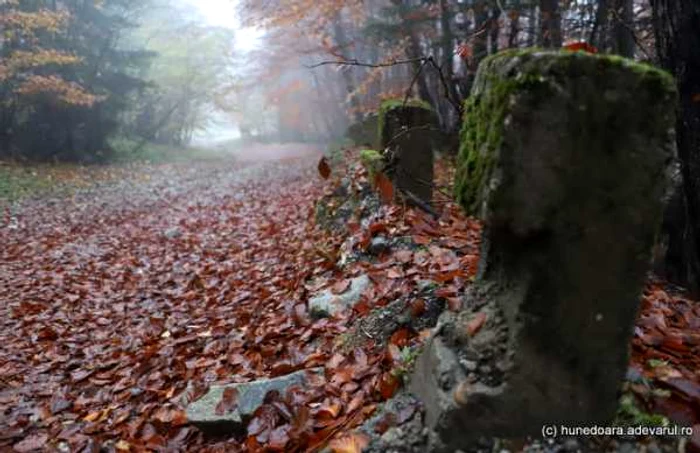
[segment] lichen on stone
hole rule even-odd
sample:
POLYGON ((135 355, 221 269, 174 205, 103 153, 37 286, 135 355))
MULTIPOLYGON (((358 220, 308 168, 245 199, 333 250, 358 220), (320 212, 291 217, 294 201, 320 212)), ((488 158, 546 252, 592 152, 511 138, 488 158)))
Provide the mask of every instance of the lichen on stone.
MULTIPOLYGON (((568 123, 568 131, 552 131, 552 133, 569 133, 571 146, 577 146, 576 136, 589 134, 583 142, 593 143, 603 147, 614 146, 615 137, 605 132, 611 130, 611 121, 621 134, 631 127, 640 128, 639 114, 634 108, 626 109, 620 108, 621 102, 633 106, 639 95, 659 100, 665 105, 671 104, 676 94, 674 80, 669 74, 657 68, 616 56, 598 55, 567 51, 555 52, 536 49, 517 49, 505 51, 487 58, 480 65, 470 98, 465 103, 463 127, 461 131, 455 192, 458 202, 471 214, 479 214, 484 201, 498 180, 493 173, 502 146, 511 146, 503 141, 504 129, 510 122, 514 108, 535 109, 553 99, 559 99, 568 123), (611 119, 608 108, 615 104, 615 117, 611 119)), ((669 128, 671 109, 661 111, 662 118, 651 116, 640 126, 654 136, 660 136, 669 128)))

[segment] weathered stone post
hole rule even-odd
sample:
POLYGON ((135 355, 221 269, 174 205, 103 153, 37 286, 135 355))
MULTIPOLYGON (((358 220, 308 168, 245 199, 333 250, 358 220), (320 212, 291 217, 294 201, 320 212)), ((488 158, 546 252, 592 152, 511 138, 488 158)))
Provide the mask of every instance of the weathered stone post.
POLYGON ((629 344, 650 253, 659 222, 673 154, 674 91, 672 78, 660 70, 616 57, 528 50, 498 54, 482 62, 465 114, 456 189, 459 202, 470 212, 481 217, 485 224, 480 276, 467 295, 462 312, 445 314, 418 361, 410 388, 425 403, 427 423, 438 435, 434 450, 452 451, 482 436, 515 437, 540 433, 543 425, 582 425, 609 421, 615 413, 619 388, 627 367, 629 344))
POLYGON ((392 100, 382 103, 379 115, 379 130, 381 146, 384 151, 389 157, 389 166, 390 176, 397 190, 397 195, 401 195, 405 200, 431 205, 432 201, 433 166, 433 155, 436 134, 438 130, 437 118, 435 113, 429 105, 421 101, 411 100, 405 103, 401 100, 392 100))

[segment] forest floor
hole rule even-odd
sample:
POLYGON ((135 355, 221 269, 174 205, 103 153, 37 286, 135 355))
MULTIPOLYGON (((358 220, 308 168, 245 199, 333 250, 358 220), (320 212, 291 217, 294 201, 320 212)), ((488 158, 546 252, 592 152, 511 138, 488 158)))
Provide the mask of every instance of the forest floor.
MULTIPOLYGON (((330 445, 332 452, 358 452, 367 439, 352 430, 377 412, 380 404, 398 391, 410 353, 428 333, 399 327, 386 343, 371 340, 344 349, 338 340, 347 338, 353 320, 414 291, 421 281, 437 282, 436 294, 450 309, 474 277, 478 260, 480 226, 446 198, 438 203, 442 213, 437 220, 422 212, 387 207, 368 225, 353 225, 348 234, 332 234, 318 227, 314 219, 314 205, 338 177, 323 181, 316 167, 320 153, 302 146, 268 147, 253 149, 246 158, 69 171, 69 178, 53 177, 33 195, 3 206, 0 227, 0 450, 119 451, 167 450, 254 451, 315 451, 330 445), (246 437, 210 440, 186 422, 182 397, 197 397, 212 383, 244 382, 323 366, 325 372, 305 388, 266 402, 248 424, 246 437), (308 297, 327 287, 337 294, 348 290, 352 276, 368 275, 374 285, 354 308, 333 318, 315 319, 308 314, 308 297), (352 261, 341 268, 335 264, 347 245, 363 250, 376 235, 409 237, 416 248, 392 248, 373 259, 352 261)), ((632 362, 625 390, 647 410, 661 413, 684 426, 700 424, 700 305, 662 283, 650 280, 644 293, 643 310, 635 330, 632 362)), ((385 428, 416 416, 418 410, 412 407, 385 419, 385 428)), ((418 316, 428 309, 426 300, 412 300, 410 311, 418 316)), ((443 168, 441 178, 444 183, 451 175, 443 168)))

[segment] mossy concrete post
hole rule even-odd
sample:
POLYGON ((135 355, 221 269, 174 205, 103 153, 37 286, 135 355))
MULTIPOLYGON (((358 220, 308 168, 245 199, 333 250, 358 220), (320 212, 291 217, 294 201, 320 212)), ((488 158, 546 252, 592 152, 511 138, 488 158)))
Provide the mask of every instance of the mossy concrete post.
POLYGON ((436 450, 452 451, 482 436, 513 437, 540 435, 543 425, 577 425, 609 422, 615 414, 620 386, 628 364, 628 347, 667 187, 674 153, 674 84, 668 73, 616 57, 531 50, 498 54, 482 62, 466 109, 457 174, 457 198, 469 213, 480 216, 485 225, 479 277, 466 296, 462 312, 446 314, 419 358, 410 387, 425 402, 427 423, 438 433, 436 450))
POLYGON ((439 130, 435 113, 427 103, 416 100, 405 102, 401 100, 385 101, 381 107, 379 115, 379 132, 382 148, 388 157, 389 164, 388 168, 389 174, 396 189, 397 195, 410 202, 418 201, 427 205, 432 205, 433 161, 433 153, 436 140, 436 135, 439 130))

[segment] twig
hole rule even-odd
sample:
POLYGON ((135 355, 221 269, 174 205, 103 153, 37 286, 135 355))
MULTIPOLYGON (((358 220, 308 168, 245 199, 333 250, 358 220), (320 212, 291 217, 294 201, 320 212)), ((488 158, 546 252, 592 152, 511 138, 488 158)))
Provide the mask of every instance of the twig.
POLYGON ((441 81, 445 93, 445 97, 448 101, 458 113, 461 118, 463 111, 462 107, 458 101, 451 98, 449 87, 441 67, 436 62, 432 56, 420 57, 411 59, 397 60, 384 63, 367 63, 356 60, 339 60, 325 61, 312 65, 305 65, 306 68, 313 69, 323 66, 329 65, 348 66, 354 66, 376 68, 390 67, 405 64, 422 63, 409 88, 409 91, 415 83, 423 68, 426 64, 430 64, 437 72, 441 81))
POLYGON ((305 65, 305 68, 312 69, 328 65, 351 66, 355 66, 375 68, 389 67, 398 65, 415 63, 424 61, 426 57, 419 57, 419 58, 400 60, 395 60, 384 63, 365 63, 355 59, 353 60, 345 60, 325 61, 312 65, 305 65))
POLYGON ((406 106, 413 88, 413 87, 417 81, 423 69, 428 62, 428 60, 427 59, 422 62, 420 66, 416 72, 407 90, 406 91, 405 97, 403 103, 404 106, 406 106))

